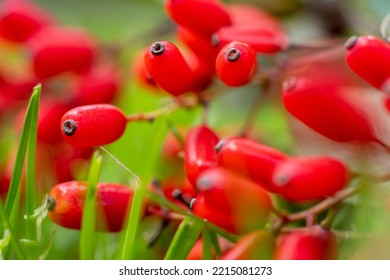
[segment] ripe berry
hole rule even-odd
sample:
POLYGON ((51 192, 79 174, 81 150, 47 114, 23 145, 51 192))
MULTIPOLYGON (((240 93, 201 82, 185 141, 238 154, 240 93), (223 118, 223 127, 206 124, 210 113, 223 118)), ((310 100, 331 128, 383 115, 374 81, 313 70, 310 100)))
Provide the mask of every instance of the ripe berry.
POLYGON ((265 188, 269 191, 274 191, 272 177, 274 168, 278 163, 287 158, 285 154, 272 148, 245 138, 234 137, 226 140, 222 140, 216 147, 218 155, 218 166, 228 169, 252 180, 265 188))
POLYGON ((310 157, 299 157, 286 159, 277 164, 273 173, 273 182, 275 187, 275 191, 279 193, 287 199, 287 200, 295 202, 323 199, 334 194, 343 188, 347 184, 349 176, 347 167, 341 162, 331 157, 312 156, 310 157))
POLYGON ((188 64, 179 50, 174 44, 166 41, 160 41, 152 44, 145 53, 145 64, 147 69, 155 82, 163 89, 173 96, 178 96, 186 92, 190 91, 193 83, 193 73, 188 64))
MULTIPOLYGON (((63 227, 67 228, 80 230, 83 211, 85 201, 87 192, 87 182, 71 181, 55 185, 50 191, 49 204, 49 210, 48 215, 53 222, 63 227)), ((116 232, 121 230, 127 210, 130 205, 133 195, 133 191, 126 186, 112 183, 99 183, 96 196, 96 226, 97 230, 102 231, 116 232)))
POLYGON ((211 130, 206 126, 202 125, 191 129, 186 136, 185 140, 184 155, 184 161, 186 174, 189 181, 193 186, 196 186, 196 181, 199 175, 204 171, 212 167, 215 167, 217 163, 217 155, 214 149, 215 145, 219 142, 218 136, 211 130))
POLYGON ((215 65, 205 60, 198 56, 194 53, 190 52, 185 52, 183 55, 193 73, 193 82, 190 90, 196 93, 199 93, 205 90, 209 87, 212 82, 212 79, 215 72, 215 65))
POLYGON ((256 58, 256 54, 252 48, 248 44, 234 41, 228 44, 222 48, 217 57, 216 62, 216 71, 219 78, 226 84, 230 86, 240 86, 245 84, 249 82, 252 78, 255 73, 257 65, 256 58))
POLYGON ((122 136, 126 127, 127 121, 125 116, 121 110, 113 105, 105 104, 97 104, 95 105, 88 105, 77 107, 65 113, 61 120, 61 129, 63 138, 70 144, 77 147, 91 147, 105 145, 115 141, 122 136))
POLYGON ((0 37, 13 42, 20 43, 26 42, 28 40, 38 31, 43 27, 52 24, 53 20, 49 14, 29 0, 4 0, 0 7, 0 37))
POLYGON ((200 34, 206 38, 210 38, 211 35, 222 27, 230 25, 231 23, 230 17, 228 12, 221 2, 217 0, 165 0, 165 7, 167 12, 173 21, 182 26, 200 34))
POLYGON ((283 103, 286 109, 295 117, 317 132, 335 141, 342 142, 360 141, 365 142, 369 141, 380 142, 374 134, 369 118, 355 105, 348 101, 347 96, 342 94, 340 86, 330 84, 328 80, 326 84, 306 76, 305 78, 294 79, 286 82, 282 93, 283 103))
POLYGON ((89 71, 94 60, 97 50, 95 40, 91 36, 91 35, 82 29, 56 26, 49 26, 41 29, 28 43, 28 48, 33 58, 33 69, 38 79, 47 79, 65 72, 71 72, 79 74, 84 74, 89 71))
POLYGON ((232 247, 221 256, 220 260, 266 260, 271 259, 274 247, 274 237, 269 233, 265 231, 261 230, 257 230, 241 237, 232 247))
POLYGON ((61 118, 67 111, 71 109, 70 105, 54 100, 46 99, 41 102, 39 109, 38 120, 38 140, 44 143, 49 144, 56 144, 62 140, 61 132, 58 128, 61 122, 61 118))
POLYGON ((329 230, 323 229, 321 226, 317 225, 307 228, 294 231, 293 232, 280 235, 277 239, 276 248, 274 255, 274 259, 283 260, 332 260, 337 258, 338 252, 338 246, 335 234, 329 230))
POLYGON ((390 44, 382 39, 369 35, 366 36, 352 37, 347 41, 345 45, 347 49, 346 56, 346 60, 351 69, 359 76, 377 89, 380 89, 385 81, 390 77, 390 70, 387 66, 390 62, 390 44))
POLYGON ((117 95, 120 89, 120 76, 117 69, 115 67, 108 65, 100 65, 95 67, 80 79, 76 87, 76 91, 73 100, 73 104, 84 105, 97 104, 104 103, 108 103, 112 102, 117 95))
POLYGON ((222 168, 212 168, 205 171, 198 177, 197 186, 199 193, 196 199, 192 204, 192 210, 194 214, 205 219, 226 230, 236 234, 245 234, 257 229, 261 229, 266 222, 273 208, 270 195, 261 187, 247 179, 222 168))

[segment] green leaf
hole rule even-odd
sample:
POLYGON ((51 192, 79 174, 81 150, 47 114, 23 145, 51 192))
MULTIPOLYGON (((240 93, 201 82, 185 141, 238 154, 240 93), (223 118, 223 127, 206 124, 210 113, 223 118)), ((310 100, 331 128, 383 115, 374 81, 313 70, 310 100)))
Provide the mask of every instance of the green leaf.
POLYGON ((171 243, 165 256, 165 260, 185 260, 200 235, 203 228, 203 223, 199 220, 192 216, 187 216, 182 222, 179 227, 171 243))
POLYGON ((142 165, 139 172, 140 185, 136 187, 134 194, 126 227, 122 240, 121 245, 120 259, 126 259, 131 258, 132 253, 136 251, 134 247, 138 228, 144 206, 143 202, 146 195, 148 186, 153 176, 158 159, 160 155, 162 145, 168 130, 166 116, 162 116, 155 120, 153 127, 153 131, 155 131, 154 137, 151 137, 148 143, 147 147, 149 147, 144 157, 142 157, 142 165))
MULTIPOLYGON (((36 241, 37 236, 36 232, 37 232, 36 218, 32 218, 36 207, 36 196, 35 192, 36 186, 36 166, 35 168, 36 158, 37 132, 38 121, 39 103, 41 91, 41 86, 40 84, 33 88, 33 95, 36 100, 32 108, 29 134, 28 138, 27 155, 26 182, 26 214, 27 218, 26 222, 27 228, 27 239, 31 241, 36 241)), ((29 259, 37 259, 39 254, 38 253, 37 246, 27 246, 27 255, 29 259)))
POLYGON ((98 151, 94 152, 92 159, 88 179, 88 185, 83 213, 80 237, 80 258, 83 260, 87 260, 92 259, 94 255, 94 251, 96 236, 95 237, 96 219, 96 214, 95 210, 97 187, 99 180, 100 170, 102 163, 102 157, 98 151))

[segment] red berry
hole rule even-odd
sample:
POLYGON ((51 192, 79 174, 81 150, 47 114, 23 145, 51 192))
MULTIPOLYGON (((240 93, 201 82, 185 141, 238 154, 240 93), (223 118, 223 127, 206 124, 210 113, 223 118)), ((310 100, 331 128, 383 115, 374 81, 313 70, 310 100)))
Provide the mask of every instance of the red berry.
MULTIPOLYGON (((63 227, 67 228, 80 230, 82 217, 87 191, 87 182, 71 181, 63 183, 54 186, 50 192, 49 202, 51 205, 48 214, 51 220, 55 223, 63 227)), ((121 230, 123 223, 125 217, 133 196, 133 192, 129 187, 122 185, 110 183, 99 183, 97 187, 96 202, 96 228, 100 231, 105 231, 116 232, 121 230)))
POLYGON ((173 96, 177 96, 189 91, 190 91, 193 84, 193 73, 180 51, 174 44, 166 41, 162 41, 160 42, 156 42, 149 47, 145 54, 145 64, 147 69, 155 82, 163 89, 173 96))
POLYGON ((36 76, 40 79, 46 79, 67 72, 71 72, 79 74, 84 74, 89 71, 95 58, 96 52, 97 52, 95 40, 91 35, 82 29, 56 26, 44 27, 29 41, 28 46, 30 52, 33 58, 33 68, 36 76))
POLYGON ((213 148, 218 144, 219 140, 218 136, 211 130, 206 126, 202 125, 191 129, 186 136, 185 141, 184 153, 184 157, 185 169, 187 177, 190 183, 194 186, 196 186, 196 181, 199 175, 204 171, 208 169, 217 165, 217 155, 213 148))
POLYGON ((235 41, 228 44, 222 48, 217 57, 216 62, 216 71, 219 78, 226 84, 230 86, 240 86, 248 83, 252 78, 255 73, 257 65, 256 58, 256 54, 252 48, 248 44, 240 42, 235 41))
POLYGON ((222 168, 212 168, 205 171, 198 177, 197 184, 197 189, 200 191, 196 199, 192 204, 192 210, 194 214, 207 220, 235 234, 244 234, 257 229, 261 229, 266 222, 273 208, 270 195, 261 187, 247 179, 222 168))
POLYGON ((176 34, 179 40, 185 44, 191 51, 199 57, 213 65, 215 64, 215 60, 220 49, 212 45, 210 38, 206 38, 201 35, 194 32, 179 25, 176 30, 176 34))
POLYGON ((276 249, 274 255, 274 259, 283 260, 332 260, 337 258, 338 252, 338 247, 336 237, 332 231, 324 229, 320 226, 316 225, 305 229, 300 229, 289 233, 283 234, 277 238, 276 249))
POLYGON ((281 152, 269 147, 248 139, 236 137, 225 140, 222 140, 216 147, 218 155, 218 165, 249 178, 260 185, 264 187, 269 191, 274 191, 272 178, 274 169, 278 163, 287 158, 287 156, 281 152))
POLYGON ((334 194, 346 186, 349 178, 349 173, 347 167, 341 162, 333 158, 317 156, 312 156, 310 157, 306 157, 288 158, 281 162, 275 167, 273 175, 273 182, 275 187, 275 191, 279 193, 290 201, 296 202, 323 199, 334 194))
POLYGON ((120 89, 120 76, 118 71, 115 67, 108 65, 100 65, 95 67, 89 72, 81 78, 77 85, 75 96, 73 98, 73 103, 80 105, 88 105, 93 104, 108 103, 112 102, 117 95, 120 89))
POLYGON ((189 66, 193 73, 193 81, 191 89, 194 93, 199 93, 207 89, 212 82, 212 79, 215 72, 215 65, 203 59, 195 54, 191 52, 187 52, 183 54, 189 66))
POLYGON ((241 237, 232 247, 221 256, 220 260, 266 260, 271 259, 274 247, 274 238, 271 234, 267 232, 262 230, 258 230, 247 234, 241 237))
POLYGON ((39 107, 38 122, 38 140, 44 143, 49 144, 56 144, 62 140, 61 132, 58 128, 61 122, 61 118, 67 111, 71 109, 70 105, 60 102, 56 100, 51 100, 47 99, 42 101, 39 107))
POLYGON ((176 22, 177 24, 189 29, 200 34, 206 38, 210 38, 211 35, 222 27, 227 26, 231 24, 231 20, 228 12, 222 3, 216 0, 165 0, 165 6, 167 11, 172 20, 176 22))
POLYGON ((352 37, 345 43, 347 49, 346 56, 346 60, 351 69, 359 76, 377 89, 380 89, 385 81, 390 77, 390 70, 387 66, 390 62, 390 44, 382 39, 369 35, 366 36, 352 37))
POLYGON ((91 147, 105 145, 113 142, 122 136, 125 130, 127 122, 126 117, 120 109, 115 106, 107 104, 97 104, 95 105, 89 105, 77 107, 65 113, 61 120, 61 129, 63 138, 70 144, 77 147, 91 147))
POLYGON ((25 42, 30 39, 33 35, 43 27, 52 24, 53 20, 49 14, 31 1, 25 0, 4 0, 0 7, 0 37, 1 37, 7 40, 19 43, 25 42))
POLYGON ((159 91, 159 89, 148 70, 147 69, 145 63, 145 51, 144 51, 137 54, 136 55, 133 60, 132 67, 132 73, 131 73, 135 79, 141 86, 145 86, 152 91, 160 92, 159 91))
POLYGON ((372 141, 379 142, 374 134, 369 118, 351 102, 349 102, 347 96, 343 94, 339 86, 330 84, 329 81, 325 83, 316 79, 310 79, 310 77, 291 80, 285 83, 284 89, 282 95, 284 105, 287 110, 295 117, 317 132, 335 141, 341 142, 362 141, 372 141))

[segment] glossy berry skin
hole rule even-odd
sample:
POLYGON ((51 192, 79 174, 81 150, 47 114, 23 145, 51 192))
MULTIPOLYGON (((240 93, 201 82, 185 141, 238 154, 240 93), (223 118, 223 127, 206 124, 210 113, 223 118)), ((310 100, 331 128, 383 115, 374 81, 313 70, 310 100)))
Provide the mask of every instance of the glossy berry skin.
POLYGON ((216 148, 218 155, 218 166, 228 169, 252 180, 268 190, 269 191, 274 191, 274 188, 272 178, 274 169, 277 164, 287 158, 287 156, 278 150, 248 139, 239 137, 235 137, 220 141, 216 148))
POLYGON ((305 229, 293 231, 293 232, 280 235, 277 239, 276 248, 274 255, 274 259, 281 260, 332 260, 337 259, 338 253, 338 246, 335 234, 329 230, 323 229, 319 224, 305 229))
POLYGON ((346 43, 346 53, 345 55, 346 61, 350 68, 359 76, 374 87, 380 89, 385 81, 390 77, 390 70, 387 66, 390 62, 390 44, 382 39, 369 35, 357 37, 355 36, 350 38, 346 43))
POLYGON ((205 60, 194 53, 190 52, 184 52, 183 55, 191 70, 193 74, 193 80, 191 88, 191 91, 195 93, 200 93, 208 88, 212 82, 213 77, 215 72, 215 68, 214 64, 210 63, 211 62, 205 60))
POLYGON ((228 44, 222 48, 218 55, 216 59, 216 72, 218 76, 222 82, 229 86, 241 86, 247 84, 252 78, 256 71, 257 64, 256 59, 256 54, 252 48, 248 44, 240 42, 235 41, 228 44))
MULTIPOLYGON (((87 183, 78 181, 71 181, 59 184, 51 188, 49 202, 54 203, 54 207, 48 211, 48 215, 53 222, 65 228, 80 230, 81 226, 82 217, 87 191, 87 183)), ((96 202, 96 230, 103 231, 116 232, 121 230, 127 210, 130 206, 133 195, 132 190, 126 186, 118 184, 108 183, 99 183, 97 187, 96 202)))
POLYGON ((94 105, 87 105, 74 108, 64 114, 61 120, 61 128, 63 139, 70 144, 77 147, 92 147, 104 145, 114 142, 121 137, 125 130, 127 122, 126 118, 122 111, 115 106, 108 104, 96 104, 94 105))
POLYGON ((192 205, 192 210, 194 214, 205 219, 214 224, 221 227, 230 232, 237 234, 245 234, 257 229, 261 229, 266 222, 273 208, 270 196, 264 189, 247 179, 222 168, 212 168, 205 171, 198 177, 197 186, 199 193, 192 205))
POLYGON ((214 0, 165 0, 165 7, 170 18, 179 25, 189 29, 209 39, 214 32, 218 31, 221 27, 231 25, 231 20, 228 11, 220 1, 214 0))
POLYGON ((23 43, 30 39, 38 31, 43 27, 52 24, 54 21, 48 13, 32 2, 28 0, 4 0, 0 6, 0 37, 16 43, 23 43))
POLYGON ((284 89, 282 95, 283 103, 286 109, 295 117, 312 129, 326 137, 339 142, 348 142, 355 141, 366 142, 371 141, 378 142, 371 125, 368 117, 352 103, 348 101, 348 98, 341 92, 340 87, 305 77, 291 80, 285 83, 284 89))
POLYGON ((204 171, 208 169, 217 165, 217 155, 214 148, 219 141, 218 137, 211 129, 206 126, 202 125, 203 126, 198 126, 191 129, 186 136, 184 142, 185 143, 184 150, 184 161, 186 174, 189 181, 193 186, 196 186, 196 181, 199 175, 204 171))
POLYGON ((111 103, 118 94, 121 86, 120 76, 117 69, 110 65, 101 65, 93 67, 91 71, 84 75, 79 81, 76 86, 76 90, 75 94, 73 98, 73 103, 79 106, 84 105, 107 103, 111 103))
POLYGON ((309 157, 298 157, 285 159, 276 166, 273 173, 273 181, 276 191, 279 193, 289 201, 294 202, 298 202, 323 199, 333 195, 338 191, 339 191, 348 184, 349 174, 347 167, 343 163, 336 159, 330 157, 318 156, 311 156, 309 157))
POLYGON ((152 44, 147 50, 145 54, 145 65, 155 83, 165 91, 174 96, 178 96, 191 90, 193 82, 193 73, 180 51, 173 43, 166 41, 160 41, 152 44))
POLYGON ((232 248, 223 253, 219 260, 267 260, 271 259, 275 243, 274 237, 269 233, 265 231, 261 230, 257 230, 247 234, 241 237, 238 242, 234 244, 232 248))
POLYGON ((43 80, 67 72, 79 74, 84 74, 89 71, 95 58, 97 51, 96 43, 93 37, 83 29, 58 26, 50 26, 41 29, 28 43, 28 48, 31 54, 33 61, 33 69, 35 74, 38 79, 43 80))

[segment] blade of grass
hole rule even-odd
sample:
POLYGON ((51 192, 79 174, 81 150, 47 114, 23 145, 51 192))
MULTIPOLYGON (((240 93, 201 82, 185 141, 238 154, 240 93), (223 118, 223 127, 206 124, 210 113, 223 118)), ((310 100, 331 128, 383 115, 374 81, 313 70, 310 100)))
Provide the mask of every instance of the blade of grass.
MULTIPOLYGON (((36 196, 35 192, 36 178, 35 174, 37 169, 35 167, 36 161, 37 130, 38 120, 39 103, 41 91, 41 86, 40 84, 33 88, 33 95, 35 98, 35 102, 31 113, 29 134, 27 148, 27 156, 26 179, 26 214, 27 218, 26 222, 27 230, 26 229, 27 239, 29 240, 38 242, 37 237, 37 230, 36 219, 32 218, 36 207, 36 196)), ((37 259, 39 255, 37 246, 27 246, 27 255, 29 259, 37 259)))
POLYGON ((92 157, 90 169, 88 177, 88 186, 87 190, 85 203, 83 211, 81 230, 80 237, 80 258, 83 260, 89 260, 93 258, 94 254, 94 248, 96 236, 95 234, 96 222, 96 217, 95 206, 97 189, 102 161, 102 157, 97 149, 92 157))
POLYGON ((189 215, 182 221, 176 233, 175 234, 166 254, 164 260, 184 260, 188 255, 201 233, 204 226, 202 222, 192 216, 189 215))
POLYGON ((202 234, 202 255, 202 259, 205 260, 211 260, 213 259, 212 246, 210 232, 209 230, 205 229, 202 234))
MULTIPOLYGON (((22 260, 26 259, 19 244, 17 239, 16 238, 13 230, 11 226, 8 218, 6 214, 4 206, 2 201, 0 198, 0 221, 2 222, 3 228, 4 231, 8 230, 10 233, 11 234, 10 239, 11 244, 14 250, 15 254, 18 259, 22 260)), ((5 247, 4 249, 8 248, 9 247, 5 247)))
POLYGON ((166 116, 162 116, 154 121, 153 130, 157 132, 150 139, 150 143, 145 147, 150 147, 142 161, 142 165, 138 174, 141 181, 139 186, 135 190, 130 211, 127 222, 126 228, 120 246, 120 254, 119 258, 123 260, 130 258, 131 254, 134 250, 134 243, 143 207, 143 202, 147 192, 147 188, 152 178, 160 153, 162 145, 168 130, 166 116))
POLYGON ((20 191, 20 184, 22 177, 24 162, 27 150, 27 146, 31 127, 31 123, 32 113, 34 111, 34 107, 38 105, 38 99, 37 93, 33 93, 30 99, 27 110, 22 131, 18 148, 14 167, 8 192, 5 204, 5 212, 8 218, 10 216, 16 200, 18 198, 18 194, 20 191))

